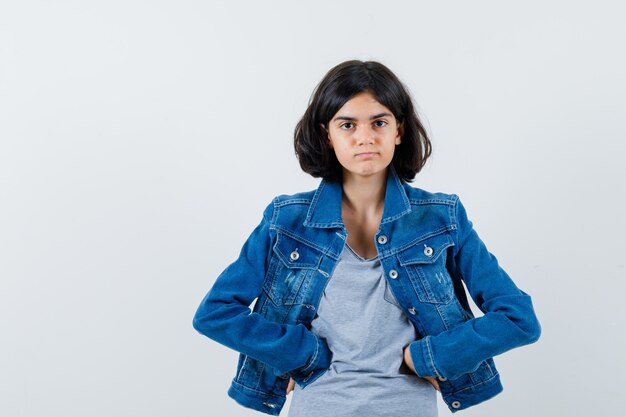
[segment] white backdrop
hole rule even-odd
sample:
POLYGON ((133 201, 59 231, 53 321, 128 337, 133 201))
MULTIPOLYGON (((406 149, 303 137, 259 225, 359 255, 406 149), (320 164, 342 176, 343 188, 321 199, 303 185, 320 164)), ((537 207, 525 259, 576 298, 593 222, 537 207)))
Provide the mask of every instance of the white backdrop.
MULTIPOLYGON (((225 393, 235 372, 237 353, 196 333, 191 324, 196 307, 221 270, 236 257, 243 242, 274 195, 313 189, 319 182, 300 171, 291 146, 293 130, 316 84, 331 67, 347 59, 376 59, 387 65, 410 87, 431 132, 434 152, 414 186, 460 195, 479 234, 520 287, 532 295, 544 332, 539 342, 495 358, 506 390, 494 399, 461 413, 465 416, 620 416, 625 368, 624 246, 625 110, 624 8, 618 1, 430 2, 329 1, 303 2, 273 1, 0 1, 0 416, 130 416, 261 416, 236 404, 225 393)), ((451 415, 440 401, 440 415, 451 415)))

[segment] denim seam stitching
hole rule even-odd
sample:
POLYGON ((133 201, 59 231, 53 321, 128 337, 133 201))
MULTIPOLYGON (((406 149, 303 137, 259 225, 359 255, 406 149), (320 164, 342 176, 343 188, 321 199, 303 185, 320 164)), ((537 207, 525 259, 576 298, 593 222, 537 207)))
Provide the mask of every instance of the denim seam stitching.
MULTIPOLYGON (((408 260, 401 264, 402 266, 413 265, 431 265, 435 264, 437 260, 441 257, 445 250, 451 246, 454 246, 454 242, 447 242, 447 243, 441 247, 437 248, 437 252, 436 256, 430 258, 425 262, 420 262, 419 259, 408 260)), ((415 246, 418 244, 414 245, 415 246)))
POLYGON ((305 218, 304 225, 308 225, 307 224, 311 225, 310 221, 313 215, 313 211, 316 205, 322 190, 326 185, 324 181, 322 181, 319 186, 314 195, 311 201, 305 218))
POLYGON ((419 276, 416 271, 411 268, 406 268, 408 278, 410 283, 417 295, 419 302, 425 303, 432 304, 432 302, 428 300, 428 296, 427 291, 422 282, 419 276))
POLYGON ((299 198, 291 198, 276 202, 277 207, 282 207, 287 205, 298 204, 307 204, 307 205, 311 203, 311 199, 299 198))
POLYGON ((269 222, 270 224, 270 229, 271 229, 273 224, 275 224, 278 214, 279 210, 278 201, 278 197, 275 197, 272 202, 273 206, 272 215, 272 217, 269 222))
POLYGON ((437 376, 442 376, 437 369, 434 362, 431 348, 430 343, 430 338, 426 338, 425 341, 426 346, 428 354, 428 358, 430 362, 432 368, 437 376))
POLYGON ((444 324, 446 330, 450 330, 451 326, 448 318, 445 313, 445 309, 443 312, 442 309, 442 305, 447 304, 447 303, 452 300, 448 300, 445 302, 435 304, 437 312, 440 318, 444 324))
POLYGON ((493 383, 493 380, 498 378, 500 373, 496 372, 495 371, 494 375, 480 382, 469 385, 459 390, 452 392, 446 394, 449 396, 453 396, 457 394, 465 392, 465 391, 472 390, 479 387, 493 383))
POLYGON ((283 234, 291 238, 307 245, 325 255, 328 249, 323 247, 319 246, 313 242, 310 241, 290 232, 286 229, 279 226, 274 226, 274 230, 283 234))
POLYGON ((244 373, 244 370, 248 359, 248 355, 244 355, 244 359, 241 367, 235 379, 237 381, 239 381, 244 373))
POLYGON ((284 399, 284 397, 280 396, 277 395, 270 392, 262 391, 252 388, 242 384, 242 383, 236 381, 232 381, 232 384, 236 386, 237 389, 240 389, 254 392, 262 395, 268 397, 280 399, 284 399))
POLYGON ((443 204, 448 206, 453 205, 455 204, 452 200, 448 200, 431 198, 432 199, 411 199, 409 200, 411 204, 418 205, 443 204))
POLYGON ((301 372, 307 372, 315 363, 318 355, 319 347, 319 341, 318 343, 317 338, 316 336, 316 341, 314 354, 311 360, 308 365, 304 368, 303 368, 301 372))
POLYGON ((405 209, 401 212, 393 216, 385 218, 381 220, 380 224, 386 224, 399 218, 411 212, 411 205, 409 199, 407 195, 407 191, 404 187, 399 177, 395 174, 394 180, 397 187, 404 203, 405 209))
POLYGON ((386 224, 395 220, 407 214, 412 210, 409 209, 407 209, 393 216, 382 219, 380 223, 381 225, 386 224))
POLYGON ((458 195, 454 194, 453 193, 454 201, 454 205, 450 206, 449 209, 449 214, 451 221, 451 223, 455 226, 454 230, 456 231, 457 239, 457 248, 459 243, 460 243, 458 234, 459 232, 459 227, 456 213, 458 209, 458 205, 459 199, 458 195))
POLYGON ((316 223, 309 222, 305 222, 304 225, 306 226, 322 228, 326 228, 343 227, 343 223, 341 222, 333 221, 335 222, 325 223, 320 223, 316 222, 316 223))

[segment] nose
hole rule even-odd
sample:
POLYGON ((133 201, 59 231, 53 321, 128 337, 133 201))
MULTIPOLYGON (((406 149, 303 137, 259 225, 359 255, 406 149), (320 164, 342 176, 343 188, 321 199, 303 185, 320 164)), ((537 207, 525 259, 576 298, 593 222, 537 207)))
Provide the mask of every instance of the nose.
POLYGON ((374 138, 375 132, 368 126, 360 126, 356 131, 356 143, 359 145, 366 145, 374 143, 374 138))

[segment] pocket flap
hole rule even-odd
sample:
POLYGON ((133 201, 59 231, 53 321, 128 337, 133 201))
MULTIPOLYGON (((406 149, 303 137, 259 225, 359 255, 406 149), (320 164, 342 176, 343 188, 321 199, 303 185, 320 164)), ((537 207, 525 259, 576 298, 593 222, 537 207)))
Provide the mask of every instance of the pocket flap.
POLYGON ((454 245, 451 235, 448 233, 443 233, 425 239, 403 251, 398 254, 398 260, 403 267, 411 264, 425 264, 434 263, 443 252, 449 247, 454 245))
POLYGON ((300 241, 282 233, 278 233, 276 242, 273 248, 273 250, 277 256, 287 268, 304 269, 313 269, 317 270, 320 264, 322 256, 322 253, 316 249, 300 241))

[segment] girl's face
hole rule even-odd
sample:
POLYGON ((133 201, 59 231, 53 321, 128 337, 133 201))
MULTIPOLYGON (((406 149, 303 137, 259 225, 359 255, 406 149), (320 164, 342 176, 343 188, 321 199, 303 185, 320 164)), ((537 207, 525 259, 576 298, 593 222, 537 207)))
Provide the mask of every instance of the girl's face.
POLYGON ((351 176, 370 176, 386 172, 388 166, 392 160, 396 146, 401 142, 401 129, 391 111, 386 107, 378 102, 370 92, 363 92, 356 95, 342 106, 329 122, 327 130, 330 145, 343 168, 344 181, 351 176))

